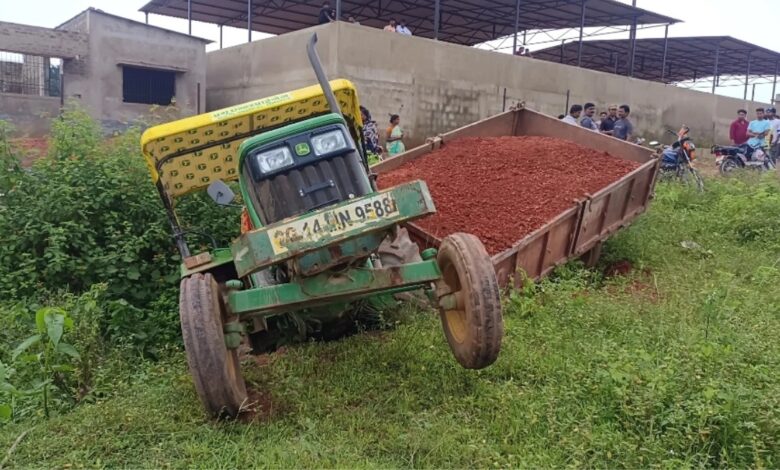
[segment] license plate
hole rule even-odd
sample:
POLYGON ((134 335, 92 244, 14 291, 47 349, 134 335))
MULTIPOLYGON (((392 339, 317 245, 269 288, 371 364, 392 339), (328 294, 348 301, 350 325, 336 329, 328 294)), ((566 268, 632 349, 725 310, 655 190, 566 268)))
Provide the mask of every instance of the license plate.
POLYGON ((391 191, 367 198, 363 198, 352 203, 332 209, 312 214, 281 225, 272 229, 269 233, 273 250, 276 255, 287 253, 289 245, 302 242, 315 243, 325 238, 336 236, 347 231, 370 225, 371 223, 381 219, 390 219, 400 214, 395 200, 391 191))

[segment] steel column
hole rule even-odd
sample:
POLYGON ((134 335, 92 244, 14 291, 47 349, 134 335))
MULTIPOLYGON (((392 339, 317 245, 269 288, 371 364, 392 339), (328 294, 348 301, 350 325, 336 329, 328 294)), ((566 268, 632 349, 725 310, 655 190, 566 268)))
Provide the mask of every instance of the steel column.
POLYGON ((663 52, 662 66, 661 77, 661 82, 665 82, 666 71, 666 67, 668 52, 668 41, 669 23, 665 27, 664 45, 663 52))
POLYGON ((581 0, 581 18, 579 36, 579 42, 578 53, 577 66, 579 67, 581 66, 583 46, 583 37, 586 18, 586 4, 587 0, 581 0))
POLYGON ((219 48, 222 49, 223 47, 223 25, 219 25, 219 48))
POLYGON ((742 99, 747 100, 748 91, 749 85, 749 79, 751 68, 752 51, 751 50, 748 54, 747 69, 746 74, 746 78, 744 90, 744 95, 742 99))
POLYGON ((192 0, 187 0, 187 10, 188 30, 188 34, 192 36, 192 0))
MULTIPOLYGON (((636 46, 637 19, 636 15, 634 14, 630 31, 630 49, 628 61, 628 76, 633 77, 636 46)), ((636 9, 637 0, 632 0, 632 6, 636 9)))
POLYGON ((149 13, 147 10, 145 13, 144 11, 145 17, 145 24, 149 25, 149 13))
POLYGON ((514 31, 513 40, 513 49, 512 53, 513 55, 517 53, 518 34, 519 28, 520 6, 520 0, 516 0, 515 11, 514 31))
POLYGON ((716 47, 716 51, 714 67, 713 74, 713 80, 712 93, 715 94, 717 85, 718 83, 719 69, 720 47, 720 43, 718 43, 716 47))
POLYGON ((434 40, 438 40, 439 31, 440 25, 440 0, 435 0, 434 7, 434 40))
POLYGON ((564 51, 565 39, 561 41, 560 54, 560 63, 563 64, 564 62, 564 51))
POLYGON ((342 4, 341 0, 336 0, 336 14, 335 19, 336 21, 340 21, 341 20, 342 10, 342 4))
POLYGON ((248 42, 252 42, 252 0, 248 0, 247 3, 247 22, 248 38, 248 42))
POLYGON ((780 65, 780 60, 776 61, 776 65, 773 82, 772 93, 770 100, 770 103, 774 105, 776 100, 776 93, 778 74, 778 68, 780 65))

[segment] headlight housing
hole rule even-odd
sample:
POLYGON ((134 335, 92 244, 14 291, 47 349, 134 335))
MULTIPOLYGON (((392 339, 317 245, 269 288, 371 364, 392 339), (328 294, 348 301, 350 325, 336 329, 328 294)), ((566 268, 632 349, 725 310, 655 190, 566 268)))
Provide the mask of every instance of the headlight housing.
POLYGON ((316 155, 319 156, 327 154, 347 148, 347 142, 341 129, 332 131, 317 135, 311 137, 312 146, 316 155))
POLYGON ((285 146, 257 154, 255 157, 260 169, 264 173, 268 173, 276 171, 287 166, 292 165, 294 161, 291 151, 285 146))

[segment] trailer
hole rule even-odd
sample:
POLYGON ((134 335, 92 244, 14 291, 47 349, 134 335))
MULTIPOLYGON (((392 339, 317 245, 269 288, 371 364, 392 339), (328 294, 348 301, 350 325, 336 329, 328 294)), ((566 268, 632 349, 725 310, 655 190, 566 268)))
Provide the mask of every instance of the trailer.
MULTIPOLYGON (((600 255, 602 243, 619 230, 629 225, 646 210, 653 193, 659 164, 657 156, 652 150, 569 124, 518 105, 508 111, 427 140, 424 144, 373 166, 372 171, 379 175, 389 172, 409 162, 423 157, 450 141, 465 137, 535 136, 551 137, 573 141, 584 147, 606 152, 615 157, 640 163, 639 167, 596 192, 573 201, 571 206, 528 235, 520 238, 509 248, 490 257, 500 286, 514 285, 519 287, 525 279, 540 280, 556 267, 579 257, 589 266, 594 266, 600 255)), ((413 222, 405 224, 411 238, 421 249, 438 247, 442 240, 413 222)))

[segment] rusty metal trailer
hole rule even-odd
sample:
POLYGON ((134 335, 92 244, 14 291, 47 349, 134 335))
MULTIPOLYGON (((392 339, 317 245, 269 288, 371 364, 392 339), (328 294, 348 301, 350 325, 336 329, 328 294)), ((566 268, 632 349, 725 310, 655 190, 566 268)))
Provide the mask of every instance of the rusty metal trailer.
MULTIPOLYGON (((629 225, 635 218, 646 210, 654 189, 659 160, 652 150, 593 132, 519 106, 511 110, 427 140, 425 144, 373 166, 373 171, 379 175, 397 168, 410 161, 420 158, 437 149, 447 142, 463 137, 536 136, 554 137, 573 141, 585 147, 606 152, 616 157, 641 163, 638 168, 595 193, 574 201, 571 207, 558 215, 530 234, 516 241, 511 248, 491 257, 500 284, 505 287, 510 281, 519 286, 525 277, 537 280, 551 272, 555 267, 575 258, 583 258, 586 264, 593 265, 598 259, 603 241, 620 229, 629 225)), ((412 238, 421 248, 437 247, 441 240, 412 222, 407 227, 412 238)))

